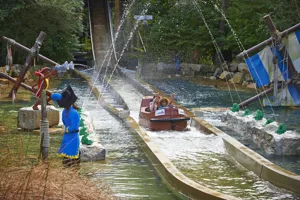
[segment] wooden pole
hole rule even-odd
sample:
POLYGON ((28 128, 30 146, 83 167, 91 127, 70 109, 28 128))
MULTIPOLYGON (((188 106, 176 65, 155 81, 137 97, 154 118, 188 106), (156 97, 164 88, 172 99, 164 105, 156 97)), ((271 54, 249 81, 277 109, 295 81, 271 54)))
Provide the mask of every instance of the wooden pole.
MULTIPOLYGON (((3 73, 0 73, 0 78, 5 78, 14 83, 16 83, 16 80, 8 75, 3 73)), ((32 92, 32 93, 36 93, 36 90, 32 89, 32 87, 23 83, 21 83, 20 86, 21 86, 25 89, 32 92)))
POLYGON ((48 153, 50 145, 49 130, 49 123, 47 119, 47 114, 46 107, 47 103, 46 98, 46 93, 43 89, 41 96, 41 114, 40 127, 41 145, 40 143, 41 148, 42 158, 44 162, 46 162, 48 157, 48 153))
POLYGON ((16 82, 10 92, 9 97, 12 97, 14 93, 15 94, 16 94, 23 79, 30 67, 34 57, 36 56, 40 47, 41 46, 44 39, 46 35, 45 33, 41 31, 34 45, 31 49, 29 55, 28 55, 25 63, 23 68, 16 81, 16 82))
MULTIPOLYGON (((285 64, 288 68, 288 78, 292 80, 292 83, 294 78, 295 80, 297 76, 297 72, 289 55, 285 46, 282 41, 280 34, 280 33, 276 28, 276 27, 271 18, 270 15, 267 15, 263 17, 271 33, 272 38, 275 45, 276 45, 276 49, 280 52, 281 57, 282 57, 285 64), (286 60, 285 58, 286 56, 286 60)), ((296 89, 297 87, 298 92, 300 92, 300 84, 295 84, 296 89)), ((274 77, 276 75, 275 73, 274 77)), ((296 79, 295 81, 297 81, 296 79)))
MULTIPOLYGON (((272 42, 275 44, 276 48, 280 53, 283 59, 286 54, 287 59, 284 59, 285 64, 288 66, 288 76, 289 80, 287 80, 285 84, 289 84, 294 83, 294 84, 297 89, 299 93, 300 91, 300 85, 298 80, 297 79, 297 72, 286 50, 285 46, 282 42, 282 37, 283 37, 276 28, 276 27, 271 18, 270 15, 265 15, 264 19, 270 31, 271 35, 270 41, 269 44, 272 44, 272 42)), ((274 91, 274 97, 276 98, 278 91, 278 85, 276 77, 275 77, 274 84, 274 86, 243 102, 239 104, 240 108, 244 107, 260 98, 261 97, 268 94, 269 93, 274 91)), ((285 35, 293 31, 290 30, 296 30, 296 28, 300 28, 300 26, 295 26, 285 31, 285 35)), ((256 46, 250 49, 253 51, 263 44, 263 45, 267 45, 265 43, 262 43, 256 46)), ((277 63, 276 57, 274 57, 273 60, 273 64, 276 65, 277 63)), ((274 74, 274 76, 278 75, 277 74, 275 69, 274 74)), ((277 103, 275 100, 275 104, 277 103)))
MULTIPOLYGON (((249 49, 244 51, 237 55, 237 58, 240 59, 246 57, 250 57, 253 53, 254 52, 259 50, 268 45, 272 44, 273 37, 272 39, 272 37, 262 42, 261 43, 254 46, 249 49)), ((300 23, 299 23, 282 32, 281 33, 281 38, 283 38, 287 36, 289 34, 298 30, 300 30, 300 23)))
MULTIPOLYGON (((18 43, 14 40, 6 37, 4 36, 2 36, 2 39, 6 41, 10 44, 19 48, 29 53, 32 51, 28 48, 18 43)), ((59 64, 52 60, 40 54, 36 55, 41 59, 53 65, 59 65, 59 64)))

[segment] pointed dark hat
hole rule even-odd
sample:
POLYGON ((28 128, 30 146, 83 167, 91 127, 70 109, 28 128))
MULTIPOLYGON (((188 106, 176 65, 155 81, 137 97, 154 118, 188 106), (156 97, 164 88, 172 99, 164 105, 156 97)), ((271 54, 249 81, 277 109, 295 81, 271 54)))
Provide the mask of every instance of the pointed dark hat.
POLYGON ((52 94, 51 98, 54 100, 56 100, 59 106, 64 108, 68 108, 73 104, 75 103, 78 98, 75 94, 73 90, 69 84, 66 89, 63 91, 61 95, 59 94, 52 94))

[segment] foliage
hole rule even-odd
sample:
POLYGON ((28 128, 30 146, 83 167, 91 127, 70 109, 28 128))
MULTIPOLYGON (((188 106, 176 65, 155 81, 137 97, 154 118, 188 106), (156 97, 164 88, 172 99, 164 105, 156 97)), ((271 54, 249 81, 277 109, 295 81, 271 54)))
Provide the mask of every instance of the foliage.
MULTIPOLYGON (((6 27, 1 30, 0 35, 4 35, 15 40, 25 46, 31 48, 40 31, 43 31, 47 34, 40 51, 41 54, 58 62, 61 62, 72 59, 72 52, 77 50, 79 47, 78 33, 82 32, 82 16, 83 0, 75 0, 71 1, 67 0, 18 0, 14 1, 6 1, 1 3, 0 24, 1 27, 6 27)), ((6 42, 1 42, 1 64, 4 64, 6 52, 6 42)), ((17 62, 23 63, 27 54, 21 53, 23 54, 14 54, 14 61, 17 62)))
POLYGON ((221 10, 221 0, 210 0, 206 1, 198 0, 142 0, 135 6, 134 13, 138 13, 145 4, 150 3, 150 7, 147 13, 149 15, 153 15, 153 20, 148 22, 141 32, 143 38, 146 46, 147 52, 146 56, 153 56, 150 60, 156 59, 168 62, 172 62, 172 57, 180 55, 182 62, 197 63, 204 63, 217 51, 213 42, 214 39, 220 51, 231 49, 235 55, 243 50, 251 47, 269 38, 270 34, 265 22, 263 18, 266 14, 270 14, 277 28, 282 31, 298 23, 300 16, 299 8, 300 4, 299 0, 289 0, 285 1, 277 0, 260 0, 256 1, 246 0, 227 0, 227 7, 224 13, 226 17, 225 22, 225 29, 224 33, 220 32, 220 22, 223 18, 221 10), (204 23, 205 20, 212 35, 210 35, 208 30, 204 23), (203 13, 203 18, 200 14, 203 13))
MULTIPOLYGON (((174 62, 174 56, 180 56, 182 62, 195 63, 210 63, 210 59, 216 52, 216 44, 220 51, 231 49, 235 55, 269 38, 269 31, 263 19, 266 14, 270 14, 278 30, 282 31, 298 23, 300 18, 300 0, 226 0, 227 4, 225 11, 225 32, 220 31, 220 23, 223 18, 221 10, 221 0, 135 0, 120 31, 116 45, 117 51, 121 52, 136 23, 133 16, 142 14, 153 15, 153 20, 149 21, 143 26, 141 22, 139 27, 147 52, 143 53, 136 51, 142 48, 137 35, 133 38, 132 42, 128 47, 132 54, 140 59, 157 60, 168 62, 174 62)), ((5 35, 28 47, 32 46, 40 31, 45 31, 47 35, 41 50, 42 54, 58 62, 62 62, 72 58, 72 52, 78 50, 90 50, 89 27, 82 25, 82 20, 88 21, 87 17, 83 19, 83 12, 87 16, 87 9, 83 10, 84 0, 6 0, 0 0, 0 26, 4 28, 0 29, 0 35, 5 35)), ((1 41, 0 58, 1 66, 5 63, 6 50, 5 43, 1 41)), ((15 54, 14 61, 23 63, 26 54, 15 54)), ((131 4, 134 0, 124 0, 120 2, 122 8, 131 4)), ((113 9, 114 1, 110 0, 113 9)))

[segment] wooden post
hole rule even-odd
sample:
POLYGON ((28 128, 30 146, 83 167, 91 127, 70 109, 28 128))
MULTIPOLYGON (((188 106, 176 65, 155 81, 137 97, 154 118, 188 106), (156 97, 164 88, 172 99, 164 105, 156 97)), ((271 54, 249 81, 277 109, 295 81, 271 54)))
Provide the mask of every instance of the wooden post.
POLYGON ((115 6, 116 20, 116 32, 117 32, 119 28, 120 18, 120 0, 115 0, 115 6))
POLYGON ((33 57, 35 57, 38 52, 39 49, 42 44, 43 41, 46 35, 45 33, 41 31, 36 41, 35 42, 34 46, 31 48, 30 53, 27 57, 26 61, 23 68, 16 81, 16 82, 13 87, 9 95, 9 97, 12 97, 14 93, 15 95, 17 91, 18 90, 21 83, 24 77, 29 69, 33 59, 33 57))
POLYGON ((46 162, 48 157, 48 153, 50 145, 49 130, 49 123, 47 119, 47 115, 46 106, 47 105, 46 98, 46 93, 43 89, 41 96, 41 111, 40 130, 41 142, 40 146, 41 148, 40 150, 42 154, 42 158, 44 162, 46 162))

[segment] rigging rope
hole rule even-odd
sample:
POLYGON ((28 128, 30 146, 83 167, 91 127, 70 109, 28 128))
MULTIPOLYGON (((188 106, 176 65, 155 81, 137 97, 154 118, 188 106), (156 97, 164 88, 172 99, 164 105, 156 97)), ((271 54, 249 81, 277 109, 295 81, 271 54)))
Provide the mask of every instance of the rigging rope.
MULTIPOLYGON (((223 61, 224 63, 224 59, 220 50, 210 29, 206 21, 202 11, 200 7, 195 0, 193 0, 193 2, 201 16, 202 19, 206 27, 209 32, 213 42, 214 46, 217 51, 217 55, 219 59, 221 62, 223 61), (221 58, 222 56, 222 59, 221 58)), ((228 88, 230 95, 232 103, 234 102, 231 91, 229 84, 226 78, 227 77, 225 77, 228 88)), ((224 71, 223 64, 223 62, 221 65, 223 71, 224 71)), ((241 102, 241 99, 240 100, 241 102)))
MULTIPOLYGON (((237 42, 238 46, 240 50, 241 51, 242 51, 246 52, 244 47, 242 43, 237 36, 237 35, 231 26, 227 18, 223 12, 215 5, 215 7, 222 15, 226 21, 228 25, 233 33, 233 35, 235 38, 237 42)), ((262 85, 264 91, 265 89, 261 81, 255 68, 253 68, 256 74, 259 79, 261 85, 262 85)), ((246 56, 251 59, 250 60, 251 66, 254 66, 252 62, 252 60, 249 56, 247 52, 246 55, 246 56)), ((259 98, 260 105, 262 110, 264 110, 263 105, 260 99, 259 98)), ((275 113, 272 105, 270 104, 271 109, 273 113, 274 115, 275 113)), ((269 102, 271 102, 267 94, 266 97, 267 98, 269 102)), ((259 93, 256 87, 255 89, 257 94, 259 93)), ((245 57, 244 55, 244 59, 245 61, 245 57)))
MULTIPOLYGON (((121 53, 119 58, 118 59, 110 76, 108 80, 106 85, 101 92, 101 94, 106 90, 116 69, 120 60, 122 57, 127 47, 133 36, 133 32, 135 32, 139 24, 139 20, 136 20, 136 21, 133 31, 131 32, 129 37, 126 43, 125 44, 123 49, 121 53)), ((147 6, 148 8, 150 4, 149 2, 147 5, 146 3, 146 8, 141 12, 141 16, 147 12, 148 10, 147 6)), ((97 106, 100 100, 101 100, 103 95, 101 95, 99 99, 98 97, 97 106)), ((106 77, 102 78, 105 79, 105 78, 106 77)))

